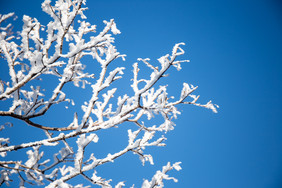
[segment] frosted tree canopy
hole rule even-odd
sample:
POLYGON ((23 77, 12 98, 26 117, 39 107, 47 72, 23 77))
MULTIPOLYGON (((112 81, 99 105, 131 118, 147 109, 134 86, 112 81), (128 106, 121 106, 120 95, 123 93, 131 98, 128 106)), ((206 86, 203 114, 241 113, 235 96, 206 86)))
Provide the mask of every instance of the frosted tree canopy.
MULTIPOLYGON (((130 87, 131 91, 123 95, 118 96, 117 91, 123 89, 113 87, 113 83, 121 80, 124 73, 125 67, 120 66, 118 62, 113 63, 117 58, 125 61, 126 55, 119 53, 114 44, 114 35, 121 34, 114 20, 104 21, 104 28, 97 30, 96 26, 88 22, 84 13, 87 9, 85 0, 58 0, 54 2, 46 0, 42 3, 42 10, 50 16, 50 22, 46 25, 42 25, 37 19, 24 15, 22 30, 18 33, 12 30, 14 13, 0 15, 0 51, 1 63, 6 63, 9 71, 0 74, 7 74, 6 79, 0 80, 0 99, 2 104, 9 104, 7 109, 1 107, 0 116, 9 116, 12 123, 14 118, 25 123, 26 128, 38 129, 45 133, 45 137, 40 140, 27 141, 23 138, 20 144, 14 142, 12 137, 0 137, 0 168, 1 172, 0 185, 4 184, 8 185, 17 182, 19 187, 41 186, 52 187, 72 187, 79 188, 97 185, 107 188, 112 187, 120 188, 126 185, 122 182, 112 186, 111 180, 99 176, 99 167, 131 152, 140 158, 142 164, 154 164, 153 155, 144 152, 145 148, 156 146, 165 146, 166 133, 173 130, 175 125, 173 121, 181 113, 178 109, 178 104, 188 104, 210 109, 217 113, 217 106, 210 101, 205 104, 198 103, 199 96, 192 93, 198 88, 188 83, 183 83, 183 89, 179 91, 179 96, 174 97, 167 94, 167 85, 158 85, 159 80, 169 76, 166 73, 168 69, 175 68, 180 72, 181 64, 190 61, 181 59, 184 53, 182 47, 184 43, 175 44, 170 53, 159 58, 156 63, 152 63, 149 58, 138 58, 132 69, 133 73, 130 87), (74 101, 64 89, 69 83, 81 89, 87 87, 91 88, 90 98, 83 98, 84 102, 73 115, 72 119, 66 119, 65 124, 56 127, 38 121, 56 106, 69 104, 76 105, 74 101), (109 151, 109 154, 100 159, 94 154, 100 151, 91 151, 91 155, 85 154, 90 145, 99 143, 99 131, 121 127, 125 122, 130 123, 131 127, 128 131, 128 142, 121 151, 109 151), (86 68, 86 64, 83 60, 86 55, 90 57, 95 64, 100 68, 99 74, 95 74, 86 68), (16 160, 9 160, 9 153, 25 151, 27 160, 21 156, 16 160), (87 180, 88 184, 81 184, 73 185, 68 181, 76 177, 81 177, 87 180), (162 123, 156 125, 149 122, 157 115, 162 118, 162 123), (140 76, 140 72, 145 71, 140 68, 139 64, 144 64, 147 68, 147 77, 140 76), (52 92, 46 92, 41 83, 46 83, 52 88, 52 92), (45 156, 45 151, 52 147, 53 157, 45 156)), ((153 176, 151 180, 143 180, 142 188, 164 187, 163 180, 178 180, 168 175, 169 170, 181 170, 180 161, 173 164, 169 162, 153 176)), ((0 127, 1 132, 5 129, 16 129, 6 124, 0 127)))

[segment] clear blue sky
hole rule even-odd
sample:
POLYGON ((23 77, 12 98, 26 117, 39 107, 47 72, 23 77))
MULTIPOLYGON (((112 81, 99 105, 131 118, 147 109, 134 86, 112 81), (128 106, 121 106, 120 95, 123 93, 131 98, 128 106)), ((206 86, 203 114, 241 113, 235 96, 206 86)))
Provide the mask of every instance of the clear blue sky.
MULTIPOLYGON (((185 58, 190 59, 190 63, 185 63, 181 72, 171 71, 169 79, 166 80, 169 86, 169 91, 177 96, 177 91, 182 87, 182 82, 186 82, 200 86, 196 93, 201 95, 200 101, 204 103, 210 99, 220 106, 219 113, 215 114, 208 110, 191 106, 181 106, 182 114, 176 121, 176 129, 168 134, 167 147, 163 148, 154 148, 152 152, 156 163, 153 167, 147 164, 143 168, 135 155, 130 154, 104 167, 99 173, 105 178, 112 178, 114 182, 126 180, 126 185, 130 187, 134 182, 139 188, 142 179, 151 177, 154 172, 169 161, 182 161, 183 170, 172 174, 180 181, 176 184, 170 181, 166 182, 166 187, 197 188, 282 188, 282 64, 282 3, 278 0, 238 0, 234 1, 214 0, 151 0, 140 1, 88 0, 87 4, 90 9, 85 13, 89 20, 102 28, 102 21, 114 18, 122 34, 116 37, 116 46, 121 53, 127 54, 127 62, 122 64, 127 67, 126 73, 131 74, 131 64, 135 62, 138 57, 155 59, 171 51, 174 44, 178 42, 185 42, 185 58), (123 165, 129 161, 133 162, 129 165, 123 165)), ((41 12, 40 0, 1 0, 0 13, 16 12, 20 20, 24 14, 34 17, 46 24, 49 16, 41 12)), ((126 138, 116 135, 115 139, 106 143, 103 147, 106 154, 115 150, 114 142, 126 143, 126 138)), ((115 131, 125 135, 126 128, 101 133, 101 143, 115 131)), ((99 155, 98 147, 92 150, 99 155)))

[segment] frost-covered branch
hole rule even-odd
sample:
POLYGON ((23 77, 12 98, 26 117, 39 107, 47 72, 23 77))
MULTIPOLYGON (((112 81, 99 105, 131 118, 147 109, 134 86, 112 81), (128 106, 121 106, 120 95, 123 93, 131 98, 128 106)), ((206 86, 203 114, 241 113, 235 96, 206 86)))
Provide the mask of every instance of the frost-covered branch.
POLYGON ((143 185, 142 183, 142 188, 152 188, 156 187, 160 188, 164 187, 163 179, 164 180, 173 180, 175 182, 179 181, 178 180, 172 177, 169 177, 167 174, 169 171, 174 169, 178 171, 181 170, 180 164, 182 163, 180 162, 174 163, 172 166, 169 161, 167 165, 163 167, 162 171, 157 171, 150 182, 148 180, 144 180, 143 185))
MULTIPOLYGON (((122 33, 118 30, 114 20, 104 21, 105 26, 100 32, 96 32, 96 26, 86 21, 85 10, 85 0, 58 0, 54 2, 46 0, 42 3, 42 10, 50 16, 50 22, 46 25, 42 25, 37 19, 24 15, 22 29, 17 37, 12 31, 12 24, 5 24, 15 13, 0 15, 0 57, 7 65, 7 80, 0 80, 0 102, 5 105, 1 105, 0 116, 10 117, 12 123, 17 119, 27 124, 26 128, 32 132, 31 126, 45 132, 46 137, 35 138, 31 141, 26 141, 24 137, 18 142, 13 134, 8 138, 0 138, 0 155, 4 160, 0 162, 0 185, 5 184, 9 185, 15 177, 19 178, 19 186, 32 185, 43 185, 49 187, 83 187, 83 185, 70 185, 69 181, 75 177, 81 177, 89 183, 103 187, 112 187, 111 180, 104 179, 98 175, 100 166, 113 161, 122 156, 132 153, 138 156, 143 165, 147 162, 152 165, 154 164, 153 156, 149 153, 145 153, 145 148, 165 146, 166 139, 165 134, 174 129, 175 125, 174 121, 180 113, 177 107, 181 104, 189 104, 210 109, 216 113, 218 106, 209 101, 206 105, 198 102, 200 96, 194 94, 197 88, 185 82, 178 98, 169 95, 167 91, 167 85, 159 85, 159 80, 168 77, 167 71, 174 66, 179 72, 182 63, 189 62, 188 60, 179 60, 184 53, 183 47, 184 43, 179 43, 174 46, 171 53, 158 58, 156 63, 147 58, 138 58, 138 63, 133 63, 133 80, 129 88, 115 88, 113 83, 121 79, 124 73, 125 67, 119 66, 117 59, 126 57, 119 53, 114 45, 114 35, 122 33), (91 144, 98 144, 99 131, 124 126, 126 121, 128 127, 128 141, 120 151, 109 151, 108 155, 98 159, 95 154, 99 151, 91 151, 89 156, 87 151, 91 144), (80 105, 81 110, 74 108, 73 116, 64 115, 65 121, 56 126, 40 119, 44 116, 48 116, 48 112, 68 103, 76 106, 71 92, 67 92, 66 88, 72 88, 71 83, 76 87, 91 89, 89 98, 79 95, 85 102, 80 105), (8 160, 9 152, 26 152, 27 156, 26 162, 22 157, 16 160, 8 160), (97 63, 97 71, 95 75, 86 68, 85 57, 93 58, 90 63, 97 63), (148 70, 140 70, 140 63, 144 63, 148 70), (159 117, 153 126, 150 120, 157 116, 159 117), (53 153, 53 158, 44 152, 46 150, 53 153), (140 71, 147 73, 144 77, 140 78, 140 71), (132 88, 132 92, 124 92, 132 88), (45 84, 48 88, 42 88, 45 84)), ((176 179, 168 177, 167 172, 173 169, 180 170, 179 162, 172 165, 168 163, 163 169, 155 174, 150 182, 146 179, 141 187, 163 187, 163 179, 176 179)), ((16 126, 1 126, 0 131, 7 129, 16 129, 16 126)), ((121 181, 114 187, 119 188, 124 186, 125 182, 121 181)), ((59 114, 65 114, 61 110, 59 114)))

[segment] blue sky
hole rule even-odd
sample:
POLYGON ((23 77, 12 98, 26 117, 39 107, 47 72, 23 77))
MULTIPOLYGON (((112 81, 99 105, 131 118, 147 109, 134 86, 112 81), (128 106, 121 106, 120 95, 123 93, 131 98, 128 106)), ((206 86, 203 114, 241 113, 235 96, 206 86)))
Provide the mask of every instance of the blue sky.
MULTIPOLYGON (((122 0, 118 1, 108 0, 92 1, 88 0, 87 5, 90 9, 85 13, 90 22, 97 24, 100 30, 103 26, 102 21, 114 18, 122 34, 116 37, 116 45, 120 53, 127 54, 127 61, 121 66, 126 66, 125 74, 131 74, 131 66, 138 57, 155 59, 170 52, 174 44, 180 42, 186 42, 184 49, 186 53, 183 58, 190 59, 190 63, 183 64, 182 72, 170 71, 170 77, 163 82, 168 84, 170 94, 177 96, 183 81, 199 86, 196 93, 201 95, 200 101, 204 103, 211 99, 220 106, 219 113, 215 114, 208 110, 191 106, 180 106, 182 114, 176 121, 176 129, 168 134, 167 147, 151 149, 156 163, 153 167, 147 164, 143 168, 135 155, 130 154, 117 160, 114 164, 106 165, 99 173, 106 178, 112 178, 114 182, 126 180, 126 185, 130 187, 134 182, 139 188, 142 178, 149 178, 168 161, 182 161, 183 170, 172 174, 180 181, 176 184, 170 181, 166 182, 166 187, 201 188, 282 188, 282 75, 282 34, 282 4, 277 0, 240 0, 234 1, 212 0, 147 0, 143 1, 133 0, 122 0), (126 164, 130 159, 131 165, 126 164)), ((13 10, 18 16, 17 25, 24 14, 34 17, 46 24, 49 18, 46 14, 41 12, 40 1, 1 0, 0 13, 7 13, 13 10)), ((107 140, 111 134, 115 135, 115 142, 126 144, 127 138, 116 135, 115 131, 124 136, 127 127, 101 133, 100 138, 107 140)), ((109 140, 100 148, 93 148, 95 153, 111 152, 115 147, 113 140, 109 140)), ((64 122, 61 116, 54 122, 64 122)), ((1 118, 2 124, 7 119, 1 118)), ((27 139, 33 140, 33 136, 27 139)), ((130 82, 123 81, 129 85, 130 82)), ((22 27, 18 25, 14 28, 22 27)))

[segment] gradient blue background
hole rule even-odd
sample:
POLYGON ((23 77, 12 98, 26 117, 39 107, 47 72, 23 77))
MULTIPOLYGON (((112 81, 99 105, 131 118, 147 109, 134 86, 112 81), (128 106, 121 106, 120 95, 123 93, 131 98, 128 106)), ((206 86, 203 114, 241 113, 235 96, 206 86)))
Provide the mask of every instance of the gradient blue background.
MULTIPOLYGON (((138 57, 148 57, 153 60, 171 51, 174 44, 178 42, 185 42, 185 58, 192 62, 184 64, 181 72, 171 71, 169 79, 165 80, 169 87, 170 94, 177 96, 183 81, 200 86, 196 93, 201 95, 200 101, 204 103, 210 99, 220 106, 219 113, 215 114, 208 110, 191 106, 181 106, 182 115, 176 121, 176 129, 168 134, 167 147, 151 149, 156 163, 153 167, 147 164, 143 168, 138 161, 137 156, 130 154, 115 161, 115 163, 107 165, 97 173, 107 179, 112 178, 114 183, 125 179, 127 187, 135 183, 136 187, 140 187, 143 178, 150 179, 154 172, 169 161, 182 161, 183 170, 179 172, 171 172, 179 181, 176 185, 171 181, 166 182, 166 187, 203 188, 282 188, 282 75, 282 3, 277 0, 240 0, 234 1, 212 0, 171 0, 121 1, 105 0, 95 1, 88 0, 87 5, 90 9, 85 13, 90 22, 98 25, 101 30, 103 20, 114 18, 122 34, 116 37, 116 46, 121 53, 127 54, 127 61, 121 65, 127 67, 126 73, 131 75, 131 66, 138 57), (126 163, 132 161, 130 165, 126 163)), ((41 12, 41 1, 1 0, 0 13, 7 13, 13 10, 19 18, 17 24, 24 14, 34 17, 46 24, 49 18, 46 14, 41 12)), ((112 137, 112 142, 126 144, 126 129, 121 129, 124 135, 112 137)), ((109 140, 100 150, 106 154, 117 150, 109 140)), ((117 129, 100 134, 101 142, 112 134, 117 129)), ((96 154, 103 156, 97 150, 93 149, 96 154)), ((57 115, 58 120, 63 122, 62 117, 57 115)), ((34 136, 28 140, 37 140, 34 136)), ((14 27, 20 28, 21 24, 14 27)), ((1 123, 6 119, 2 118, 1 123)), ((22 131, 17 134, 22 135, 22 131)))

